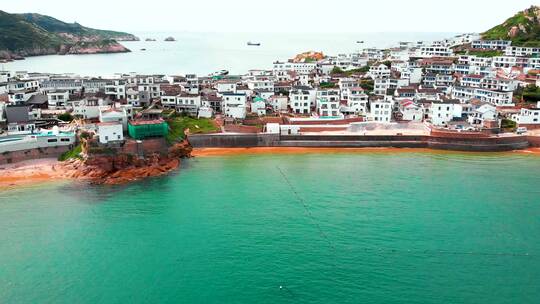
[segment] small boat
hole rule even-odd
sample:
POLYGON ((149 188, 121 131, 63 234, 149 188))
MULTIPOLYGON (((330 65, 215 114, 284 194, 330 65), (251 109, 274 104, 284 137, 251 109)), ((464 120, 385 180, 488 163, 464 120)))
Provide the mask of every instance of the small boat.
POLYGON ((143 51, 146 51, 146 48, 142 48, 139 50, 143 51))
POLYGON ((364 43, 364 41, 356 41, 356 43, 360 44, 364 43))
POLYGON ((247 41, 247 45, 250 46, 260 46, 261 44, 262 43, 254 42, 249 41, 248 43, 247 41))

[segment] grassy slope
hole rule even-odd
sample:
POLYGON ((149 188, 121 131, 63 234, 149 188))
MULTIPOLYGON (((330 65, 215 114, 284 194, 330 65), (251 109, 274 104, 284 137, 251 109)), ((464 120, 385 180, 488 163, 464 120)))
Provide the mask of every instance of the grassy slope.
POLYGON ((513 41, 513 45, 520 46, 533 46, 537 47, 540 46, 540 26, 538 12, 539 8, 534 6, 526 10, 518 13, 501 24, 493 28, 482 34, 482 38, 489 40, 496 40, 500 39, 513 41), (525 31, 520 30, 515 37, 510 37, 508 32, 515 26, 525 28, 525 31))
POLYGON ((184 138, 184 131, 189 128, 191 134, 211 133, 219 131, 219 130, 210 119, 200 118, 202 119, 197 119, 189 117, 177 117, 171 119, 167 121, 169 125, 170 131, 167 137, 167 141, 172 142, 184 138))

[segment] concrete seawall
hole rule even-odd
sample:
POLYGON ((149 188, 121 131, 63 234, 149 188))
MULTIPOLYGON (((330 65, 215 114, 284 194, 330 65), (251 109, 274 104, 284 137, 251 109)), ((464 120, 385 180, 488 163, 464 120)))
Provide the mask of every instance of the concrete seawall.
POLYGON ((350 147, 354 148, 369 147, 421 148, 426 148, 461 151, 491 152, 517 150, 529 147, 529 142, 526 136, 496 137, 451 137, 443 135, 433 136, 383 135, 379 136, 361 135, 288 135, 266 134, 209 134, 205 135, 190 135, 189 140, 194 148, 223 148, 270 147, 350 147))

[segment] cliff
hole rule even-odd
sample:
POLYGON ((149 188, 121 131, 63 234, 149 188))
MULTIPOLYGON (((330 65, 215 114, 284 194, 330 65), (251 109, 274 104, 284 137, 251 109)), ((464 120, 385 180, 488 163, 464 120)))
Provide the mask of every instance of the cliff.
POLYGON ((183 141, 170 147, 166 153, 155 153, 151 154, 145 158, 137 158, 131 154, 123 153, 101 154, 91 154, 81 160, 74 159, 64 162, 65 177, 78 179, 87 180, 95 184, 106 184, 110 185, 119 184, 123 184, 141 179, 163 175, 168 173, 178 168, 181 158, 191 157, 192 148, 188 141, 183 141))
POLYGON ((85 27, 77 23, 66 23, 51 17, 37 14, 11 14, 0 11, 0 52, 0 59, 20 59, 21 57, 56 54, 84 54, 107 53, 128 52, 131 51, 116 41, 137 40, 139 39, 131 34, 120 32, 100 30, 85 27))
POLYGON ((483 33, 481 38, 488 40, 511 40, 513 45, 519 46, 540 47, 540 7, 536 6, 531 6, 531 7, 518 13, 501 24, 483 33))

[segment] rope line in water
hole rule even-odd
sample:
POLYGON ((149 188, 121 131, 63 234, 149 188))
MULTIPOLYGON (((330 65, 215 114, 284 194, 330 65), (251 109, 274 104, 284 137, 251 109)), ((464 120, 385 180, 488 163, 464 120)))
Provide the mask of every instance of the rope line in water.
POLYGON ((296 198, 301 204, 304 208, 305 212, 317 228, 321 236, 329 245, 335 252, 336 248, 326 233, 325 233, 320 225, 317 220, 312 213, 306 201, 300 195, 296 190, 296 189, 292 184, 286 175, 283 171, 279 166, 276 166, 276 167, 282 176, 283 176, 284 180, 289 187, 296 198))
MULTIPOLYGON (((495 253, 483 252, 471 252, 455 251, 437 250, 405 250, 399 249, 375 248, 365 248, 359 249, 368 252, 373 252, 379 254, 389 254, 402 255, 421 254, 431 256, 454 255, 486 256, 501 257, 505 256, 510 257, 525 257, 536 258, 539 256, 534 253, 524 253, 502 252, 495 253)), ((325 239, 331 248, 336 252, 336 247, 322 228, 315 217, 312 213, 306 200, 302 198, 296 189, 292 184, 282 169, 278 165, 276 167, 291 190, 298 202, 301 203, 307 215, 317 228, 322 238, 325 239)), ((342 249, 346 250, 350 251, 350 249, 342 249)))

